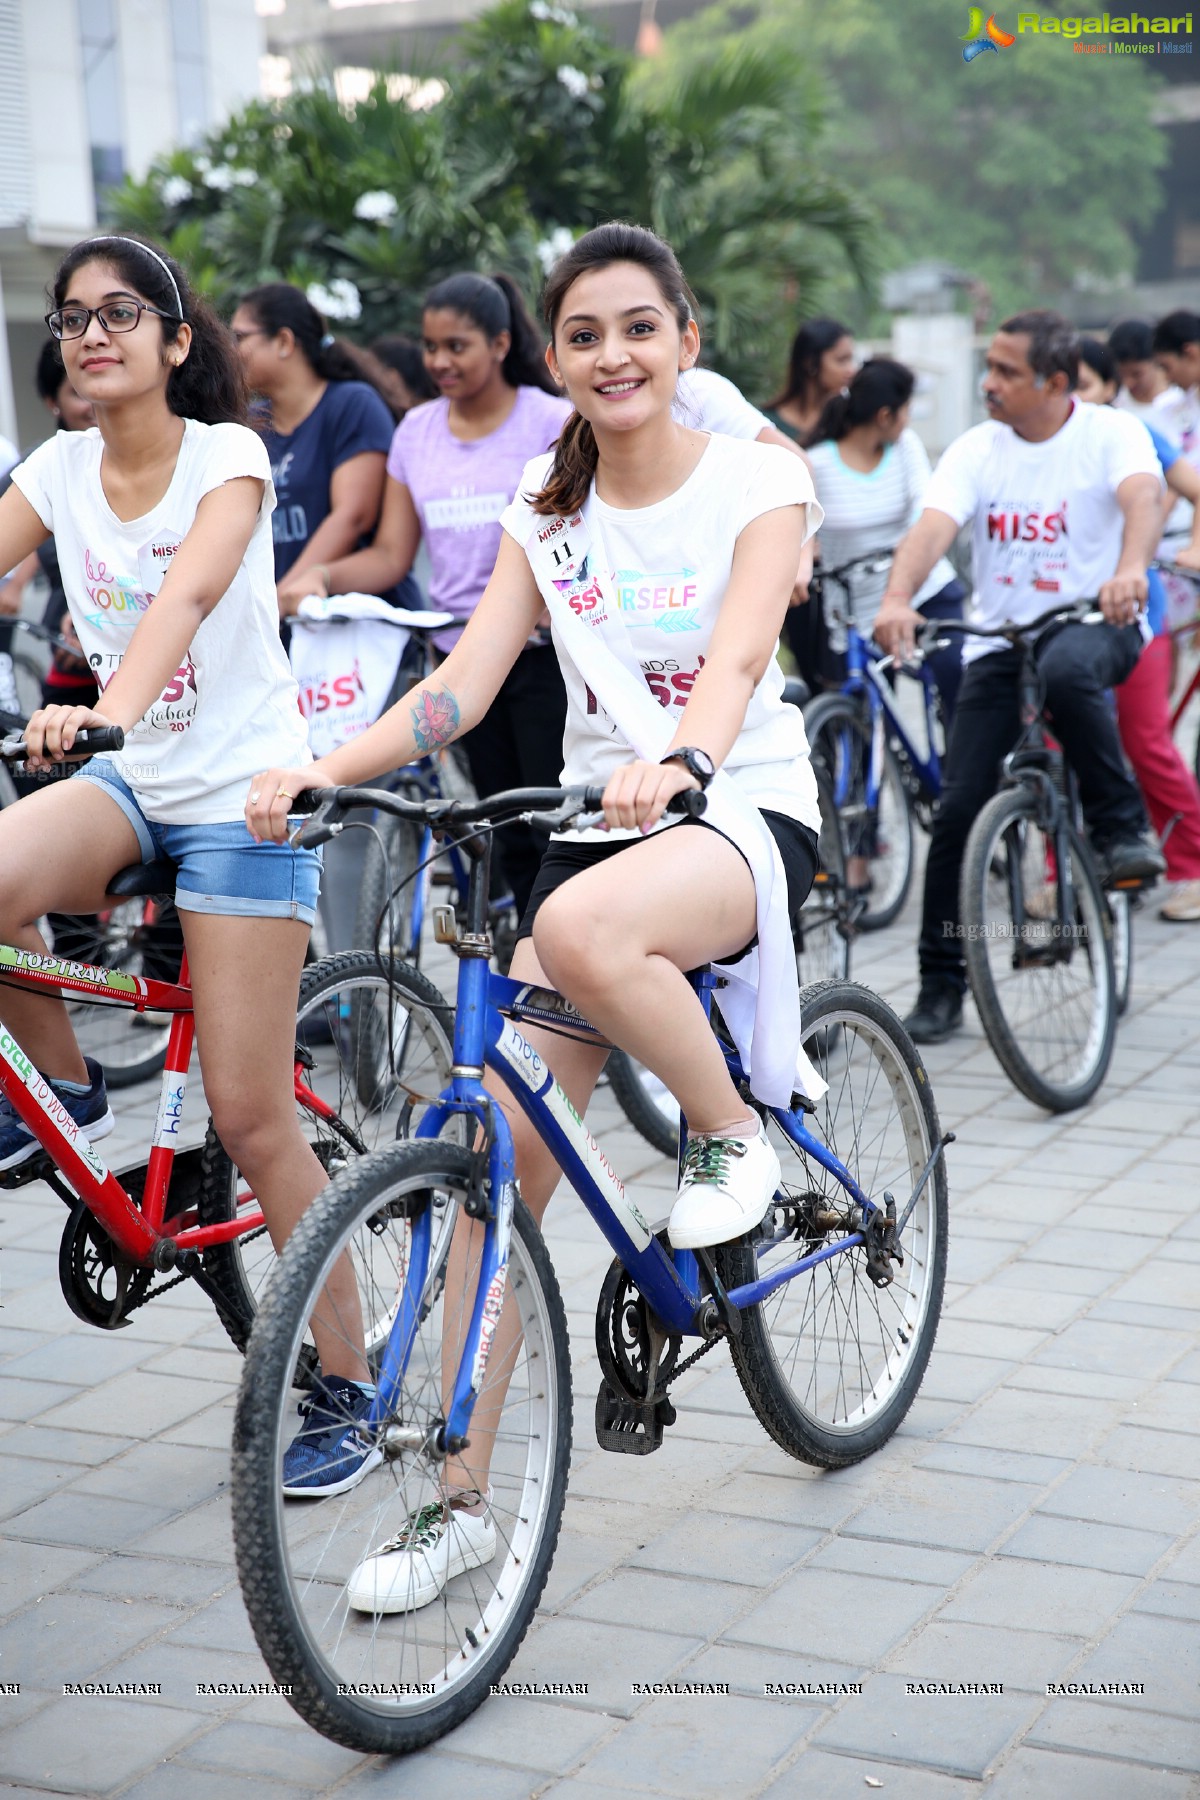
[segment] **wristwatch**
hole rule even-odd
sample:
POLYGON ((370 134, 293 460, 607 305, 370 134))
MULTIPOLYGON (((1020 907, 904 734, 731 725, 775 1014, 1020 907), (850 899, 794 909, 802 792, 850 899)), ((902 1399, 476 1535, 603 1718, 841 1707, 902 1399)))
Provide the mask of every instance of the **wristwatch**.
POLYGON ((702 791, 707 789, 716 772, 715 764, 707 752, 701 749, 690 747, 678 747, 669 752, 661 759, 662 764, 674 760, 680 761, 699 784, 702 791))

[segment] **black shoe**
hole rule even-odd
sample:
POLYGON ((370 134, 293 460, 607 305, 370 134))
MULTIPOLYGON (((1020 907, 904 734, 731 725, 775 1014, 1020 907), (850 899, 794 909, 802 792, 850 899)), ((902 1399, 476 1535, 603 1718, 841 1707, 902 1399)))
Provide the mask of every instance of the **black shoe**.
POLYGON ((935 986, 922 985, 916 1006, 903 1022, 906 1030, 915 1044, 931 1044, 943 1041, 959 1029, 962 1023, 963 1007, 961 994, 951 986, 943 984, 935 986))
POLYGON ((1106 887, 1137 883, 1151 883, 1166 872, 1165 858, 1154 837, 1147 833, 1140 836, 1114 839, 1097 853, 1102 885, 1106 887))

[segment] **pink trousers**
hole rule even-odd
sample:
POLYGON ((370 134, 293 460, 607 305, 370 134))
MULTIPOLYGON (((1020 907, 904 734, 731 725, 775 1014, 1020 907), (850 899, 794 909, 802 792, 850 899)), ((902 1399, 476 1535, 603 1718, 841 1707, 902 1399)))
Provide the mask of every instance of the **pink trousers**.
POLYGON ((1145 800, 1154 829, 1160 836, 1173 816, 1179 815, 1164 844, 1168 881, 1176 882, 1200 879, 1200 789, 1173 741, 1170 717, 1171 639, 1160 635, 1145 647, 1131 675, 1115 690, 1120 738, 1145 800))

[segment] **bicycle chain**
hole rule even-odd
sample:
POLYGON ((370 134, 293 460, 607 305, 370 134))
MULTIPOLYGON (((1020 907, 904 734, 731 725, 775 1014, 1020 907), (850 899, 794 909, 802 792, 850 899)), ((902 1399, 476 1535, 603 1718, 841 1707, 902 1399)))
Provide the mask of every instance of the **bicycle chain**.
MULTIPOLYGON (((128 1317, 152 1300, 164 1294, 184 1282, 193 1279, 193 1272, 184 1271, 167 1279, 162 1280, 146 1289, 141 1298, 135 1301, 123 1311, 122 1317, 128 1317)), ((248 1243, 263 1235, 267 1228, 264 1224, 254 1231, 247 1233, 236 1240, 240 1245, 248 1243)))
POLYGON ((727 1341, 727 1334, 723 1331, 701 1345, 699 1349, 675 1367, 667 1378, 661 1389, 657 1389, 651 1399, 640 1404, 652 1405, 667 1397, 667 1390, 681 1375, 715 1347, 719 1343, 727 1341))

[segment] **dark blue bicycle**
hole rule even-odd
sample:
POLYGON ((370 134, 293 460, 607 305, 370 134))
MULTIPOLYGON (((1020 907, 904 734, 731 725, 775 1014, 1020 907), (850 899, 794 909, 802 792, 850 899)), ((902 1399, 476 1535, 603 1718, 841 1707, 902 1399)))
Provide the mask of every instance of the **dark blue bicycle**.
POLYGON ((941 789, 941 754, 944 738, 938 688, 928 663, 921 659, 899 666, 858 631, 853 622, 853 578, 880 574, 891 564, 891 549, 874 552, 815 575, 819 590, 810 601, 823 600, 830 625, 845 636, 845 677, 839 690, 813 698, 803 710, 812 757, 828 774, 846 842, 849 891, 860 894, 865 903, 857 922, 861 930, 879 929, 894 921, 907 899, 913 868, 913 817, 927 830, 941 789), (900 715, 893 680, 898 666, 918 689, 925 745, 921 749, 900 715), (830 588, 840 589, 841 600, 831 601, 830 588))
MULTIPOLYGON (((390 793, 340 788, 329 793, 304 837, 322 841, 350 808, 375 807, 446 829, 466 828, 472 868, 466 923, 440 918, 460 960, 452 1080, 421 1116, 415 1134, 338 1175, 288 1241, 249 1348, 234 1429, 233 1509, 240 1580, 259 1647, 298 1712, 320 1732, 362 1751, 414 1750, 462 1722, 501 1678, 534 1618, 555 1550, 566 1493, 572 1422, 570 1343, 562 1299, 542 1237, 517 1195, 509 1124, 483 1084, 485 1067, 525 1111, 615 1252, 597 1304, 595 1434, 605 1450, 645 1455, 675 1420, 672 1386, 697 1359, 726 1344, 750 1405, 770 1436, 788 1453, 825 1468, 849 1465, 880 1447, 898 1427, 917 1392, 937 1330, 946 1266, 947 1192, 943 1140, 926 1073, 894 1013, 875 994, 844 981, 823 982, 803 990, 804 1043, 828 1085, 821 1098, 764 1113, 785 1173, 759 1230, 709 1251, 672 1251, 661 1225, 670 1194, 629 1192, 520 1024, 604 1043, 561 995, 491 974, 486 920, 490 829, 514 816, 559 828, 600 804, 598 788, 497 794, 481 804, 417 808, 390 793), (280 1475, 315 1310, 350 1343, 364 1343, 378 1393, 362 1430, 380 1465, 351 1490, 324 1501, 284 1504, 280 1475), (415 1541, 442 1510, 441 1482, 448 1461, 486 1486, 496 1548, 458 1573, 429 1604, 366 1613, 350 1599, 365 1559, 415 1541), (362 1318, 343 1317, 328 1298, 327 1283, 350 1259, 362 1318)), ((694 978, 720 1036, 720 981, 703 971, 694 978)), ((748 1095, 736 1052, 725 1043, 730 1071, 748 1095)))

